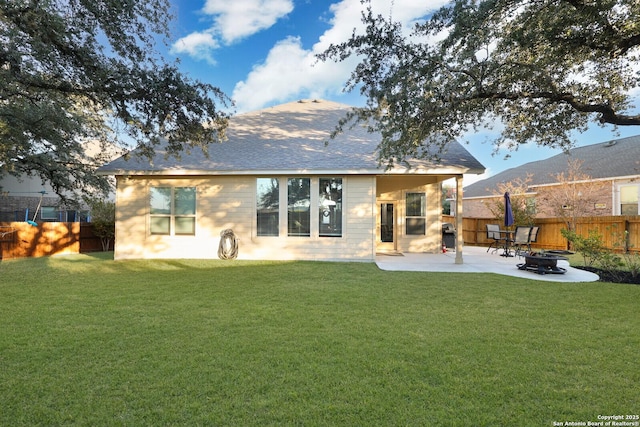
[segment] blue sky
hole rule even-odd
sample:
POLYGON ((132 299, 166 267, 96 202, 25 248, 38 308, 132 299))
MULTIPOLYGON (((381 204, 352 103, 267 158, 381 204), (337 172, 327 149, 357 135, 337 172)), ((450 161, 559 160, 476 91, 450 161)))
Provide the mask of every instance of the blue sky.
MULTIPOLYGON (((363 7, 359 0, 171 0, 176 18, 171 24, 172 38, 168 58, 179 59, 181 69, 191 77, 217 86, 235 100, 237 112, 250 111, 294 100, 309 98, 325 99, 352 105, 362 105, 364 101, 358 93, 344 93, 343 87, 355 65, 353 61, 342 63, 316 63, 315 54, 322 52, 329 44, 345 41, 360 24, 360 13, 363 7)), ((532 145, 523 145, 515 152, 503 150, 493 156, 492 134, 469 136, 466 148, 487 167, 487 176, 532 161, 546 158, 561 152, 532 145)), ((423 18, 444 4, 448 0, 373 0, 375 11, 407 24, 423 18)), ((621 127, 617 136, 611 127, 600 128, 594 124, 588 132, 574 135, 577 146, 640 134, 640 127, 621 127)), ((465 185, 479 178, 465 179, 465 185)))

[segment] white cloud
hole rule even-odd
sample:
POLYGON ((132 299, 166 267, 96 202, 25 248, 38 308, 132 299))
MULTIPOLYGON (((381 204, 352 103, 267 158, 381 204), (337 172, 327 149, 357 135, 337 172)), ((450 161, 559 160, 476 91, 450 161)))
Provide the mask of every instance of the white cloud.
POLYGON ((194 58, 204 60, 212 64, 216 64, 214 59, 211 52, 215 49, 219 47, 219 43, 215 40, 211 34, 206 32, 194 32, 182 38, 175 42, 171 49, 171 53, 178 54, 185 53, 194 58))
POLYGON ((270 51, 264 62, 254 67, 245 80, 236 84, 232 97, 235 101, 238 112, 255 110, 275 101, 282 102, 293 98, 301 94, 309 98, 322 98, 340 91, 353 64, 338 64, 317 62, 313 51, 303 49, 301 41, 298 37, 290 37, 277 43, 270 51))
POLYGON ((232 96, 237 102, 238 111, 256 110, 273 100, 283 100, 295 94, 301 82, 297 82, 296 76, 306 75, 309 59, 308 53, 303 49, 299 38, 290 37, 276 44, 270 51, 264 63, 256 66, 247 77, 245 81, 237 83, 232 96))
POLYGON ((202 12, 207 15, 214 16, 214 27, 217 34, 218 32, 227 44, 228 44, 246 37, 268 28, 275 24, 277 20, 289 14, 294 8, 292 0, 207 0, 202 12))
MULTIPOLYGON (((361 14, 363 6, 359 0, 344 0, 329 6, 333 17, 329 22, 332 26, 325 31, 311 49, 304 49, 299 38, 290 37, 277 43, 271 50, 264 62, 254 67, 245 80, 237 83, 232 95, 239 112, 258 109, 276 101, 284 101, 295 97, 308 98, 320 98, 330 94, 337 94, 341 91, 356 63, 356 57, 341 63, 327 62, 317 62, 315 55, 321 53, 332 43, 336 44, 348 40, 355 28, 362 31, 361 14)), ((418 2, 414 0, 373 0, 373 12, 387 16, 408 26, 444 4, 449 0, 433 0, 418 2)))
POLYGON ((171 53, 185 53, 196 59, 202 59, 214 65, 213 52, 221 46, 221 40, 228 45, 259 32, 272 26, 281 18, 293 11, 293 0, 207 0, 201 13, 212 18, 213 22, 212 27, 206 30, 192 33, 176 41, 171 48, 171 53))

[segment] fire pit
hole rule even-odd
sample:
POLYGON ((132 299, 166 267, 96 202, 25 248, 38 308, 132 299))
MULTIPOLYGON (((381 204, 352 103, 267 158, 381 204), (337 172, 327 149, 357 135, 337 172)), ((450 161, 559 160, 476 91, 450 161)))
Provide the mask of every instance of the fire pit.
POLYGON ((524 255, 525 259, 525 263, 516 265, 521 270, 525 270, 532 271, 538 274, 545 274, 549 273, 554 274, 562 274, 566 273, 566 269, 557 266, 557 260, 567 260, 567 258, 556 254, 548 253, 540 253, 532 252, 524 255))

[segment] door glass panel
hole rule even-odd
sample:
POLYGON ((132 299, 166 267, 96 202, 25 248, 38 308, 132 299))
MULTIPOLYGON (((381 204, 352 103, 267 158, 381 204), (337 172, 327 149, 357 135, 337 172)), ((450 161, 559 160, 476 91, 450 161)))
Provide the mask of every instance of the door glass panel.
POLYGON ((393 242, 394 228, 394 205, 391 203, 382 203, 380 208, 381 216, 381 226, 380 233, 382 242, 393 242))

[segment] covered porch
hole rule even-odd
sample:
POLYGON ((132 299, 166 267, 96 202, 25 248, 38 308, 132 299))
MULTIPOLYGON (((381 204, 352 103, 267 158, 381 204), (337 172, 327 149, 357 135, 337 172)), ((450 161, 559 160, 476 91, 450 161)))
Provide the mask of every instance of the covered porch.
MULTIPOLYGON (((453 216, 453 227, 462 231, 462 185, 463 173, 452 173, 449 174, 399 174, 381 175, 376 177, 376 247, 376 253, 391 255, 401 253, 429 253, 436 254, 441 252, 443 242, 442 223, 442 206, 441 202, 443 181, 455 179, 457 197, 451 208, 453 216)), ((456 233, 454 246, 458 249, 455 253, 455 263, 463 264, 463 233, 456 233)))

